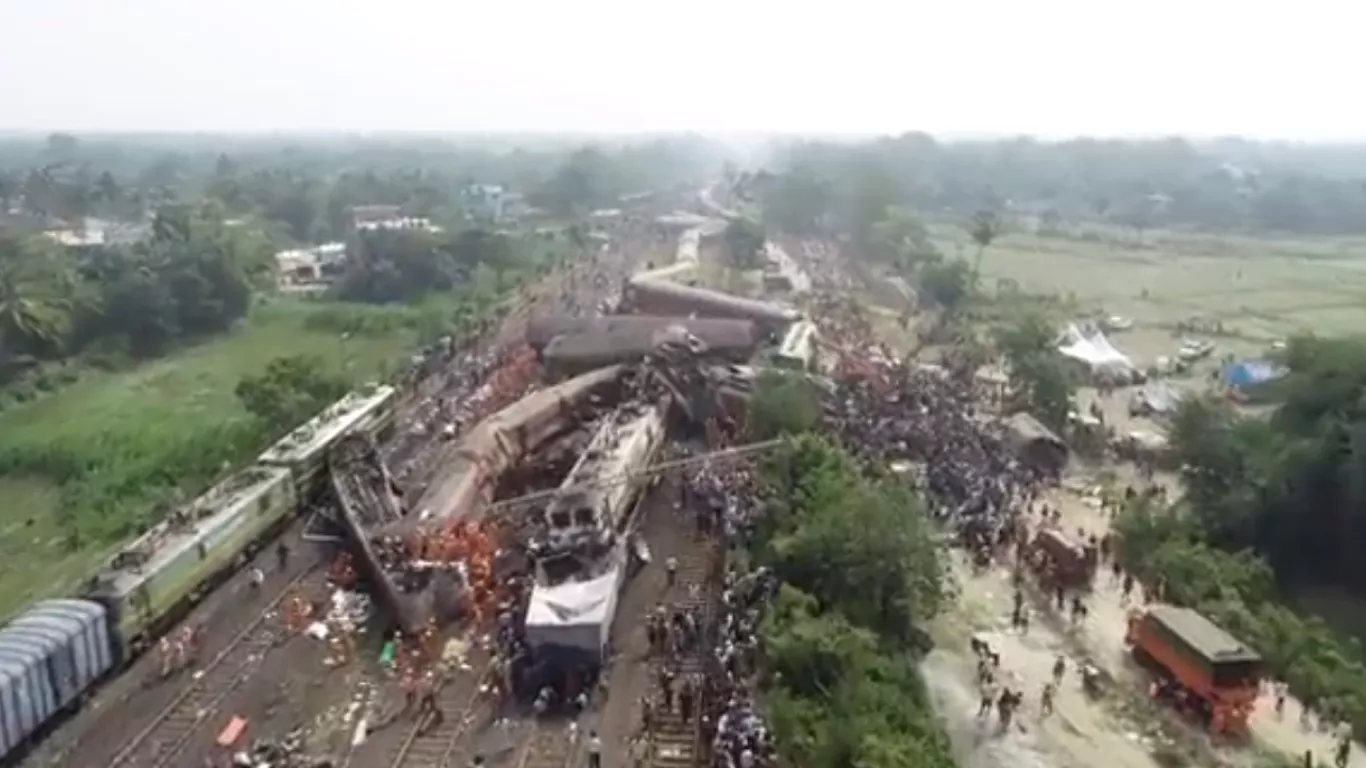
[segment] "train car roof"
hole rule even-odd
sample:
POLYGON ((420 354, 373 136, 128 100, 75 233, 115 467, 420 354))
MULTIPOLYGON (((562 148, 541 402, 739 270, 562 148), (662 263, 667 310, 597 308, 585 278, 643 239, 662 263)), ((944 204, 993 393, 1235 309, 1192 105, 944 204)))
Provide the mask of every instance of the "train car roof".
POLYGON ((1162 625, 1211 663, 1261 662, 1260 655, 1200 613, 1190 608, 1171 605, 1157 605, 1148 610, 1148 617, 1162 625))
POLYGON ((287 468, 256 465, 231 476, 182 508, 182 520, 177 520, 174 514, 125 547, 105 564, 97 576, 97 593, 116 598, 124 597, 155 576, 163 567, 234 521, 245 506, 256 501, 264 493, 289 480, 290 473, 287 468))
POLYGON ((802 315, 796 308, 781 303, 758 300, 710 289, 691 286, 669 281, 650 280, 648 276, 638 275, 628 281, 629 285, 638 289, 644 289, 672 295, 676 298, 700 302, 713 302, 722 303, 761 316, 792 322, 801 319, 802 315))
POLYGON ((274 465, 293 465, 308 459, 353 428, 357 423, 392 399, 396 392, 395 388, 385 385, 370 385, 351 392, 309 421, 297 428, 273 445, 260 455, 260 461, 274 465))

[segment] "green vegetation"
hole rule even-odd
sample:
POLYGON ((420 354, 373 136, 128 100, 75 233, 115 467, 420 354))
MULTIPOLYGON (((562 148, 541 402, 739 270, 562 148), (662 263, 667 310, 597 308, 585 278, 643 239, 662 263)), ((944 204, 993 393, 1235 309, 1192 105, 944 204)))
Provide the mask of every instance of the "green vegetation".
POLYGON ((778 369, 769 368, 761 372, 756 383, 756 395, 751 401, 747 415, 749 432, 757 439, 765 440, 817 431, 821 426, 821 409, 819 401, 813 396, 812 384, 806 377, 778 369))
POLYGON ((1036 310, 1017 314, 995 328, 995 344, 1008 368, 1012 394, 1011 409, 1026 411, 1057 432, 1061 434, 1067 424, 1072 405, 1072 397, 1076 384, 1074 372, 1055 346, 1057 320, 1045 312, 1036 310))
POLYGON ((328 370, 353 382, 384 375, 396 358, 416 343, 417 331, 407 327, 346 338, 310 327, 319 310, 309 303, 281 302, 258 307, 240 331, 127 370, 87 372, 80 380, 45 397, 0 413, 0 493, 6 501, 0 546, 16 555, 0 565, 0 580, 5 586, 0 614, 24 603, 29 595, 43 594, 90 570, 92 555, 159 518, 169 504, 192 496, 229 468, 256 455, 279 427, 265 428, 246 411, 234 392, 243 375, 265 369, 273 359, 314 354, 328 370))
POLYGON ((128 248, 97 248, 69 253, 42 237, 5 236, 0 242, 0 384, 8 384, 9 398, 24 400, 53 368, 82 353, 106 361, 127 357, 145 359, 161 354, 176 340, 196 339, 226 330, 249 310, 253 284, 268 276, 273 268, 268 242, 250 229, 226 226, 209 208, 165 207, 154 217, 149 237, 128 248))
POLYGON ((1130 231, 1140 241, 1151 230, 1196 228, 1341 236, 1366 233, 1366 191, 1359 182, 1366 173, 1366 153, 1361 145, 1264 144, 1238 139, 1199 142, 1176 138, 1157 140, 1099 140, 1087 138, 1057 142, 1020 138, 1001 141, 940 142, 925 134, 911 133, 861 145, 806 141, 789 145, 777 156, 773 170, 746 177, 739 183, 763 202, 765 212, 782 230, 797 233, 819 229, 848 232, 856 238, 882 203, 889 202, 924 211, 949 211, 965 219, 980 210, 1001 212, 1009 208, 1038 216, 1044 229, 1062 230, 1079 219, 1103 220, 1130 231))
POLYGON ((1266 420, 1243 417, 1223 402, 1194 399, 1180 409, 1171 429, 1172 446, 1183 466, 1184 503, 1171 510, 1135 503, 1118 521, 1123 551, 1136 571, 1150 580, 1162 579, 1167 599, 1197 607, 1257 648, 1297 694, 1314 706, 1350 720, 1357 728, 1366 727, 1366 660, 1357 641, 1341 639, 1324 621, 1300 616, 1289 608, 1281 595, 1307 585, 1341 585, 1358 592, 1366 585, 1366 572, 1360 554, 1366 535, 1362 493, 1366 483, 1359 444, 1366 430, 1366 339, 1327 340, 1309 337, 1292 340, 1284 356, 1291 373, 1279 384, 1284 401, 1266 420))
POLYGON ((810 390, 802 390, 794 377, 780 375, 759 381, 749 420, 768 434, 796 435, 784 450, 765 459, 760 471, 769 501, 761 517, 751 558, 755 564, 772 568, 785 585, 760 629, 769 673, 763 696, 784 765, 883 766, 954 766, 951 748, 916 665, 925 646, 917 627, 946 604, 946 574, 924 505, 904 486, 891 479, 868 479, 852 456, 809 431, 818 406, 810 390))
POLYGON ((555 220, 516 221, 537 205, 563 217, 614 203, 621 194, 705 179, 712 145, 702 140, 666 140, 614 147, 553 146, 509 154, 507 147, 439 142, 347 141, 300 145, 292 141, 183 138, 102 139, 56 134, 45 139, 0 139, 0 496, 7 502, 0 529, 2 615, 42 596, 69 589, 111 548, 259 453, 272 441, 359 381, 395 378, 417 345, 478 330, 531 280, 584 248, 581 232, 552 236, 555 220), (340 239, 348 246, 337 281, 324 302, 276 298, 278 249, 340 239), (436 229, 356 230, 353 206, 392 206, 391 215, 427 219, 436 229))

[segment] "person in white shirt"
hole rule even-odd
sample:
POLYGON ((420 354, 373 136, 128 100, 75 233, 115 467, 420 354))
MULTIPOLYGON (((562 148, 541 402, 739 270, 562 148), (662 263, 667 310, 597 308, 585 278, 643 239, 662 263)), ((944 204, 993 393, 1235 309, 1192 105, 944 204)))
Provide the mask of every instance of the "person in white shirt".
POLYGON ((596 731, 590 731, 587 750, 588 752, 588 768, 601 768, 601 755, 602 743, 596 731))

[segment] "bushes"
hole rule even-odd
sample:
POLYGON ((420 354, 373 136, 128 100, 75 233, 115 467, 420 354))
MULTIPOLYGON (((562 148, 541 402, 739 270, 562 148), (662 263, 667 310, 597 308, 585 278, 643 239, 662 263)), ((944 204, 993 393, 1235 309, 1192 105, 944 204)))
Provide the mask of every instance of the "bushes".
POLYGON ((916 666, 918 645, 915 624, 934 616, 945 598, 945 573, 922 503, 904 488, 865 479, 854 459, 839 448, 813 435, 796 437, 787 450, 766 460, 760 472, 770 501, 759 522, 753 556, 756 564, 770 567, 785 585, 760 628, 770 675, 765 697, 782 758, 790 765, 901 766, 933 767, 954 765, 949 740, 933 710, 916 666))
POLYGON ((1229 553, 1201 541, 1190 521, 1173 511, 1139 503, 1130 505, 1118 518, 1115 526, 1120 557, 1135 575, 1147 583, 1163 582, 1163 599, 1198 610, 1262 653, 1271 674, 1287 682, 1296 696, 1309 705, 1349 721, 1359 733, 1366 728, 1366 667, 1359 643, 1344 641, 1319 618, 1301 616, 1279 601, 1273 573, 1267 562, 1248 551, 1229 553))

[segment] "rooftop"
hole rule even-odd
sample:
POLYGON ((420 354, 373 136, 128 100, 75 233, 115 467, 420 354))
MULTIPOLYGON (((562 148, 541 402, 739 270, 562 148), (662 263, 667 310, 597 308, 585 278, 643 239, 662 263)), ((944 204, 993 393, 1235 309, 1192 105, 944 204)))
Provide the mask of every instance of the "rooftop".
POLYGON ((264 463, 291 465, 310 458, 319 450, 348 431, 362 419, 376 410, 395 396, 395 388, 388 386, 372 385, 352 392, 303 425, 297 428, 265 451, 260 458, 264 463))
POLYGON ((1150 619, 1160 624, 1204 658, 1213 663, 1226 663, 1244 661, 1260 661, 1260 656, 1245 644, 1198 612, 1189 608, 1171 605, 1157 605, 1148 610, 1150 619))
POLYGON ((180 509, 127 546, 111 559, 101 576, 105 579, 103 586, 116 595, 126 595, 157 574, 162 567, 202 541, 208 546, 239 520, 239 511, 288 480, 289 470, 256 466, 233 475, 180 509))

